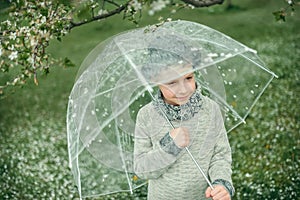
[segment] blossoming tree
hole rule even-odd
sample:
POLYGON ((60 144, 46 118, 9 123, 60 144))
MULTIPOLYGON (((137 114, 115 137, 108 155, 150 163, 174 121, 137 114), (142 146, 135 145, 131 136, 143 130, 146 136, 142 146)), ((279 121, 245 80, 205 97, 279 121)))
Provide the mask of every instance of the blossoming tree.
MULTIPOLYGON (((47 0, 8 0, 6 5, 7 17, 0 22, 0 77, 3 77, 5 73, 10 73, 13 77, 4 82, 0 80, 0 95, 3 94, 4 89, 10 86, 25 84, 28 79, 33 77, 35 84, 38 84, 37 74, 41 71, 48 73, 50 66, 56 64, 68 66, 73 64, 68 58, 54 59, 46 50, 51 39, 55 39, 60 40, 74 28, 90 22, 111 17, 112 15, 123 13, 123 17, 136 23, 140 13, 143 9, 147 9, 149 14, 152 15, 156 12, 166 7, 173 7, 174 11, 183 7, 189 8, 209 6, 223 3, 224 0, 181 0, 176 1, 170 0, 120 0, 116 1, 112 0, 68 0, 70 1, 55 0, 51 1, 47 0), (84 9, 86 13, 85 18, 79 18, 84 9)), ((5 9, 0 7, 0 11, 5 9)))

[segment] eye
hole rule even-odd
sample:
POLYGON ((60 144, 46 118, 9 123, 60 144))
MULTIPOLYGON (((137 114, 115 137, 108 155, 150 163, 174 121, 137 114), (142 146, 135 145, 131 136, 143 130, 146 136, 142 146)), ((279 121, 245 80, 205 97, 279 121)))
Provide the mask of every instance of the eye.
POLYGON ((192 75, 188 76, 186 78, 187 80, 191 80, 195 77, 192 75))
POLYGON ((171 85, 175 85, 177 83, 175 81, 171 81, 173 82, 166 83, 166 85, 171 86, 171 85))

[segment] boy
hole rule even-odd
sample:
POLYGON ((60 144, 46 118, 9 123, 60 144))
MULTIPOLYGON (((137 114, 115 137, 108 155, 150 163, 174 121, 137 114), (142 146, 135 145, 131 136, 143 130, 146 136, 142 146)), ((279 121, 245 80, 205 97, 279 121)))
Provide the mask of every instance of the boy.
MULTIPOLYGON (((157 84, 159 89, 158 93, 154 100, 142 108, 138 112, 135 134, 134 166, 135 172, 139 177, 149 180, 148 185, 148 200, 193 200, 209 198, 229 200, 233 195, 234 191, 231 178, 231 151, 228 140, 221 113, 217 104, 209 98, 202 95, 200 87, 195 80, 195 76, 191 62, 184 59, 179 56, 167 51, 152 49, 149 54, 149 59, 154 58, 161 63, 160 67, 155 66, 155 72, 150 77, 146 77, 157 84), (188 147, 190 151, 212 182, 214 189, 209 188, 206 182, 189 156, 183 148, 188 147), (169 121, 174 125, 175 129, 170 128, 169 121)), ((146 74, 150 69, 145 69, 146 74)))

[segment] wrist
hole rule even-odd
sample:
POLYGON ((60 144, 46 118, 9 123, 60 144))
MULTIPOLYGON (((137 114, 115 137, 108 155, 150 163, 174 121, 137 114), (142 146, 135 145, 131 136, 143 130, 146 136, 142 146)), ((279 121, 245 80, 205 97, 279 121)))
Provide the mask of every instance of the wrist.
POLYGON ((234 195, 235 191, 233 186, 229 181, 222 179, 217 179, 211 184, 214 185, 221 185, 227 190, 230 195, 231 199, 234 195))
POLYGON ((178 147, 177 146, 174 141, 170 134, 170 132, 166 134, 160 141, 160 145, 162 149, 166 152, 175 156, 176 156, 180 153, 182 149, 178 147))

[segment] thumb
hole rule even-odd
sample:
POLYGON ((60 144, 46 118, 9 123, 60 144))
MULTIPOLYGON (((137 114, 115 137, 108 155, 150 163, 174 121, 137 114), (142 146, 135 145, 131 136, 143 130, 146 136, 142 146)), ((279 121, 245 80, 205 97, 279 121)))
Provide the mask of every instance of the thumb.
POLYGON ((206 198, 210 198, 211 197, 211 193, 212 189, 209 187, 208 187, 205 192, 205 194, 206 198))

